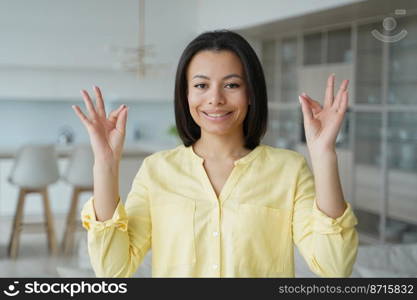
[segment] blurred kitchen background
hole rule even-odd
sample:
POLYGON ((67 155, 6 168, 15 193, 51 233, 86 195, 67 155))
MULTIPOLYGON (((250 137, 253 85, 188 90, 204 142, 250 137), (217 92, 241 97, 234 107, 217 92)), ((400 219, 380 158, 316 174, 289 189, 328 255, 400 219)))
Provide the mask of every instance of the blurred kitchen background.
MULTIPOLYGON (((337 141, 339 167, 345 198, 351 203, 359 220, 360 248, 352 277, 417 277, 417 2, 413 0, 304 0, 300 1, 246 0, 151 0, 76 0, 70 1, 58 0, 2 0, 0 4, 0 133, 0 277, 92 277, 86 246, 86 233, 71 221, 91 194, 88 184, 68 180, 68 172, 85 172, 74 160, 75 151, 88 143, 88 134, 70 107, 74 104, 82 105, 81 88, 92 92, 92 85, 99 85, 102 89, 108 111, 126 103, 130 107, 124 156, 121 165, 120 191, 123 201, 144 157, 156 151, 175 147, 179 142, 172 127, 174 123, 173 94, 176 65, 186 44, 203 31, 223 28, 235 30, 245 36, 257 52, 263 63, 268 86, 269 106, 269 130, 262 143, 301 152, 307 157, 298 94, 304 92, 322 101, 327 75, 335 73, 338 84, 343 79, 350 79, 350 107, 337 141), (32 170, 25 173, 31 181, 42 173, 55 174, 54 180, 43 187, 47 187, 52 221, 46 226, 14 226, 15 217, 20 210, 25 224, 43 223, 46 216, 39 187, 25 197, 24 209, 18 209, 18 197, 23 185, 13 180, 18 168, 32 170), (39 144, 52 145, 55 152, 58 175, 52 167, 39 171, 45 165, 36 165, 36 159, 23 159, 23 147, 34 152, 39 144), (15 255, 10 255, 10 241, 14 227, 18 242, 13 247, 15 255), (52 229, 56 247, 47 242, 46 229, 52 229), (63 242, 67 238, 72 241, 69 246, 63 242)), ((296 276, 314 276, 296 254, 296 276)), ((150 276, 150 252, 135 276, 150 276)), ((92 160, 85 154, 85 168, 92 160)), ((46 155, 46 147, 39 155, 46 155)))

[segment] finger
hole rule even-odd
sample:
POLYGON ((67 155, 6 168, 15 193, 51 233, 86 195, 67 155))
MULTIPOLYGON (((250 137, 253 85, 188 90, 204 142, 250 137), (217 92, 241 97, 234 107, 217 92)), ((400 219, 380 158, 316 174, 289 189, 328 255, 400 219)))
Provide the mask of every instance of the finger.
POLYGON ((328 107, 332 105, 334 97, 334 88, 335 74, 333 73, 328 77, 326 90, 325 95, 324 107, 328 107))
POLYGON ((96 96, 96 106, 98 115, 102 118, 106 118, 105 108, 103 99, 101 91, 98 86, 94 86, 93 88, 95 92, 96 96))
POLYGON ((337 110, 340 107, 341 101, 342 96, 345 91, 347 91, 348 83, 349 85, 349 80, 343 80, 340 86, 336 96, 335 100, 333 104, 333 108, 337 110))
POLYGON ((310 103, 316 110, 321 111, 322 109, 321 104, 317 101, 316 101, 309 96, 305 93, 302 93, 301 96, 302 97, 308 100, 310 103))
POLYGON ((313 114, 309 105, 305 99, 303 97, 299 96, 299 99, 302 109, 304 119, 305 123, 306 121, 309 122, 313 120, 313 114))
POLYGON ((126 107, 124 107, 120 113, 117 119, 116 125, 116 129, 123 134, 125 134, 125 131, 127 119, 127 114, 128 108, 126 107))
POLYGON ((313 115, 314 119, 322 110, 322 108, 320 104, 320 103, 310 98, 306 93, 302 93, 301 97, 303 97, 309 104, 311 108, 313 115))
POLYGON ((339 107, 337 111, 338 113, 343 114, 346 112, 348 105, 348 90, 344 91, 341 97, 342 99, 339 107))
POLYGON ((109 114, 109 121, 114 122, 117 120, 118 116, 124 107, 126 107, 126 105, 122 104, 124 105, 120 105, 118 109, 113 111, 109 114))
POLYGON ((83 90, 82 89, 81 93, 83 97, 85 105, 86 105, 87 109, 90 114, 90 117, 93 119, 97 117, 97 113, 95 109, 91 99, 87 91, 83 90))
POLYGON ((91 124, 89 120, 81 110, 78 106, 74 105, 72 105, 72 107, 75 112, 82 122, 86 127, 87 129, 91 124))

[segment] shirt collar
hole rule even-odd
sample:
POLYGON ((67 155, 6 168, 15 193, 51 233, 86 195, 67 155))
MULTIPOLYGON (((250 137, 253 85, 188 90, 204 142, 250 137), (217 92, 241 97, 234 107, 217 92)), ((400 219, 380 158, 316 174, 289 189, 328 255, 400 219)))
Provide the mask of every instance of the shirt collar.
MULTIPOLYGON (((266 145, 260 144, 256 147, 250 152, 241 158, 235 161, 234 160, 234 165, 241 165, 250 163, 264 148, 264 146, 266 145)), ((195 153, 192 146, 190 146, 186 147, 183 143, 182 146, 186 151, 187 155, 189 155, 195 160, 202 164, 204 161, 204 159, 195 153)))

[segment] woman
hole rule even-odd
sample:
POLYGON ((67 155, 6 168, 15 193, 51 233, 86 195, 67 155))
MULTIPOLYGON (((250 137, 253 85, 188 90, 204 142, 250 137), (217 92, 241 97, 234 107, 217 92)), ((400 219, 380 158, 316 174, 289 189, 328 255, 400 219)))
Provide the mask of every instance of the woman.
POLYGON ((335 141, 348 104, 346 79, 333 97, 334 75, 329 78, 323 107, 305 94, 300 96, 308 149, 312 160, 314 179, 303 156, 293 151, 271 147, 260 143, 267 127, 267 102, 265 82, 261 65, 251 46, 238 34, 228 31, 215 31, 201 34, 188 45, 181 56, 177 70, 175 90, 175 108, 176 124, 183 144, 173 149, 160 151, 145 158, 134 180, 125 205, 120 201, 118 191, 118 173, 125 132, 127 109, 124 105, 106 117, 100 88, 95 87, 96 101, 95 108, 86 90, 82 92, 89 116, 84 115, 79 107, 74 106, 75 111, 88 130, 95 158, 94 173, 94 195, 85 205, 82 212, 83 225, 88 231, 88 244, 91 261, 97 276, 116 277, 130 277, 137 269, 148 250, 152 247, 152 277, 294 277, 293 244, 297 246, 312 271, 321 276, 337 277, 350 275, 357 252, 358 241, 355 226, 357 222, 349 204, 344 201, 338 174, 335 141))

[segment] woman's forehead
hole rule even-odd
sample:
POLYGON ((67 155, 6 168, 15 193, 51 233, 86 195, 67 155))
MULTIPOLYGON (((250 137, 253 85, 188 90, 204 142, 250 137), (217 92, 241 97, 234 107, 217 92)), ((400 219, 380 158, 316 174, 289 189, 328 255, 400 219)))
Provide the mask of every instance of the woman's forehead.
POLYGON ((214 77, 222 77, 230 75, 235 74, 239 76, 244 77, 242 64, 238 56, 234 52, 227 50, 214 51, 212 50, 205 50, 201 51, 194 55, 189 64, 187 72, 187 77, 191 79, 197 76, 204 76, 209 78, 214 77))

